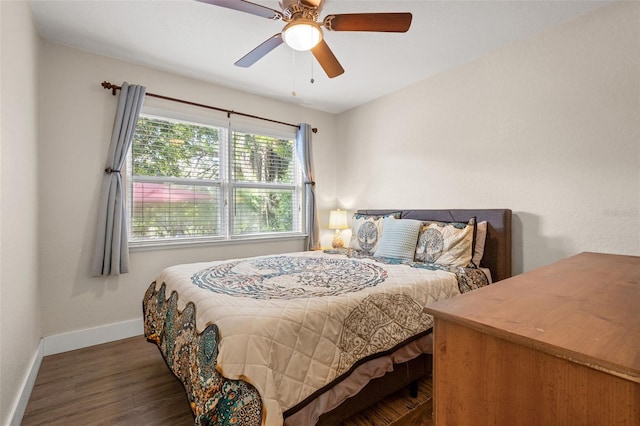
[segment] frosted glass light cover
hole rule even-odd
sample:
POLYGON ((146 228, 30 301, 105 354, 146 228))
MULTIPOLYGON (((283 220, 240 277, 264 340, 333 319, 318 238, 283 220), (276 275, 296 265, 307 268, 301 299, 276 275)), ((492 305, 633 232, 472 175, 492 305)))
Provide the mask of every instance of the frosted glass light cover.
POLYGON ((318 25, 313 22, 292 22, 285 27, 282 33, 285 42, 292 48, 296 50, 303 51, 310 50, 318 44, 322 38, 322 34, 318 25))

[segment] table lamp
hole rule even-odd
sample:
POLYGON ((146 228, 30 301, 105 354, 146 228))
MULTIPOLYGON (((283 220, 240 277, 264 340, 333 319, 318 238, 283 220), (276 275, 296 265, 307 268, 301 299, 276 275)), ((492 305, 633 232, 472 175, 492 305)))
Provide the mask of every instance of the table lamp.
POLYGON ((347 221, 347 212, 343 210, 337 209, 330 212, 329 228, 335 230, 335 234, 332 241, 332 247, 335 249, 344 247, 344 243, 342 239, 340 234, 340 230, 349 228, 347 221))

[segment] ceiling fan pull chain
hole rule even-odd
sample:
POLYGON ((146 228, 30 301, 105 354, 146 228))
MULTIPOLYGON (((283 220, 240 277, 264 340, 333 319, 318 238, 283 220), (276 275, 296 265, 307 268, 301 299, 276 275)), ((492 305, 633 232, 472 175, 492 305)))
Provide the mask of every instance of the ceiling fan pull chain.
POLYGON ((311 76, 310 83, 313 84, 315 83, 314 74, 314 60, 312 56, 311 58, 311 76))
POLYGON ((293 89, 291 94, 295 97, 297 95, 296 90, 296 65, 295 56, 296 52, 293 48, 292 51, 292 85, 293 89))

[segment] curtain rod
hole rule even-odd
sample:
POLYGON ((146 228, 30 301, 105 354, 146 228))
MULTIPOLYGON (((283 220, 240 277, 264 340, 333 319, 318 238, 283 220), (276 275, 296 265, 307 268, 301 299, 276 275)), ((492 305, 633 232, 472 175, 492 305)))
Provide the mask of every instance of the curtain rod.
MULTIPOLYGON (((198 103, 151 93, 147 92, 145 96, 153 97, 161 99, 209 109, 227 113, 228 118, 233 114, 256 119, 289 126, 299 128, 299 125, 292 124, 258 116, 221 108, 198 103)), ((121 86, 118 86, 104 80, 100 85, 105 89, 109 89, 112 91, 112 95, 116 96, 116 91, 121 89, 121 86)), ((318 129, 316 128, 312 128, 312 133, 317 133, 318 129)))

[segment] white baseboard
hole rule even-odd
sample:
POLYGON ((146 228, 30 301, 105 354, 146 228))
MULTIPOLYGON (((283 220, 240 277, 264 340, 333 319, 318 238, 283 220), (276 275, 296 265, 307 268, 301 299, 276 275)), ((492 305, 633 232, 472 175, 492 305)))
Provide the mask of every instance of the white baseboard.
POLYGON ((18 394, 9 414, 8 421, 8 425, 13 426, 19 426, 21 423, 32 391, 43 359, 44 347, 43 340, 41 339, 31 361, 28 373, 21 384, 18 394))
POLYGON ((139 336, 143 334, 143 319, 138 319, 117 323, 50 336, 44 337, 44 356, 60 353, 72 350, 79 349, 135 336, 139 336))

